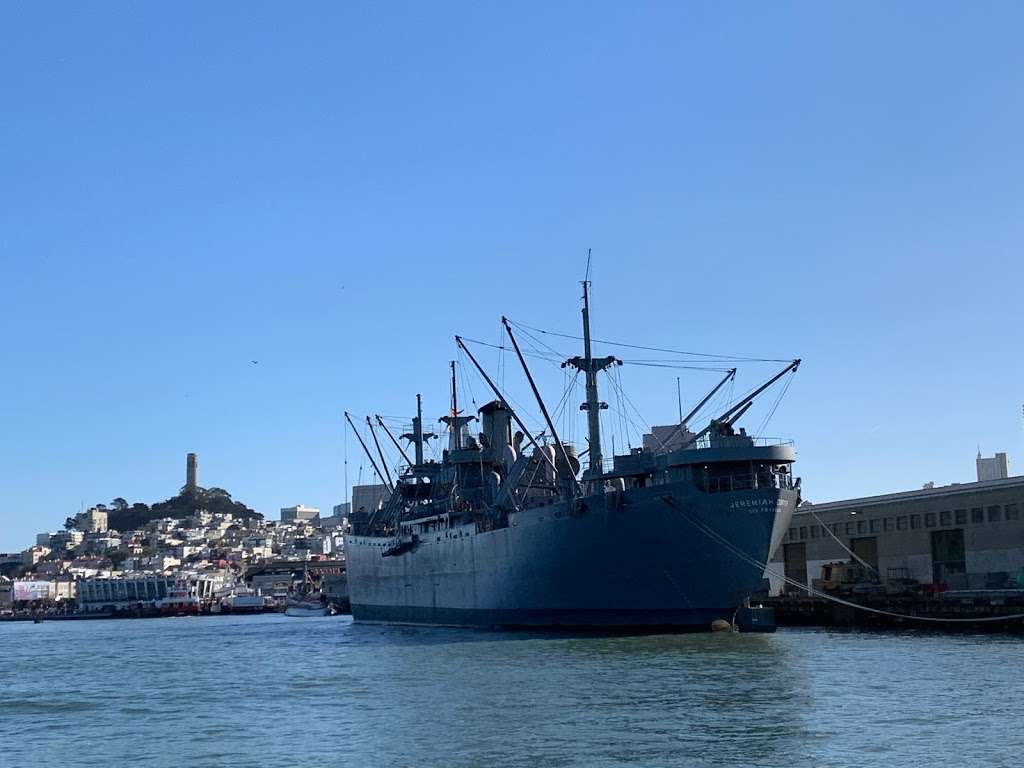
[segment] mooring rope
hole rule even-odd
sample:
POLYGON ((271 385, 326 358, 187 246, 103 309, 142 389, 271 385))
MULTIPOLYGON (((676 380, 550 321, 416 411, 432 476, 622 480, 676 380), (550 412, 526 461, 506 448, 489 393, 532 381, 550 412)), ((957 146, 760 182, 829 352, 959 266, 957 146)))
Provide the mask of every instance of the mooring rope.
POLYGON ((846 546, 832 531, 827 524, 822 521, 812 509, 807 509, 807 511, 821 526, 828 535, 838 543, 840 547, 850 555, 854 559, 863 566, 881 576, 877 568, 864 560, 851 549, 846 546))

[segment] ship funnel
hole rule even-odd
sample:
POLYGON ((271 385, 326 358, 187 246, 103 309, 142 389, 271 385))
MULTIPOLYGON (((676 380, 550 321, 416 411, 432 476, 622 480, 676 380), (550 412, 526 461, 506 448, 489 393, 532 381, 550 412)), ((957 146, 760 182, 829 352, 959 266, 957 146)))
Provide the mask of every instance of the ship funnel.
POLYGON ((511 426, 511 411, 498 400, 494 400, 481 407, 478 412, 480 414, 482 435, 485 435, 489 446, 501 455, 504 447, 510 445, 512 441, 511 426))
POLYGON ((560 474, 572 476, 576 476, 580 470, 581 464, 574 445, 567 443, 563 443, 562 446, 565 452, 563 456, 561 451, 556 452, 556 464, 560 474))

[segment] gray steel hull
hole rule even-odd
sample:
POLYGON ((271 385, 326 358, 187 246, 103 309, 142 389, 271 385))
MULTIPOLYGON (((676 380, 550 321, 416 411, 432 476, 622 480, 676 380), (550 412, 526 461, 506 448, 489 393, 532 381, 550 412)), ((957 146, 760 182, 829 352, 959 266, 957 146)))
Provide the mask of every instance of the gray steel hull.
POLYGON ((415 550, 384 557, 396 539, 347 535, 345 547, 353 617, 357 621, 414 623, 463 626, 706 628, 716 618, 730 619, 751 592, 761 587, 763 572, 699 529, 696 520, 759 563, 765 563, 786 532, 798 496, 794 491, 771 489, 704 495, 682 483, 587 497, 583 513, 573 514, 561 503, 511 514, 509 527, 477 533, 472 525, 442 528, 422 534, 415 550))

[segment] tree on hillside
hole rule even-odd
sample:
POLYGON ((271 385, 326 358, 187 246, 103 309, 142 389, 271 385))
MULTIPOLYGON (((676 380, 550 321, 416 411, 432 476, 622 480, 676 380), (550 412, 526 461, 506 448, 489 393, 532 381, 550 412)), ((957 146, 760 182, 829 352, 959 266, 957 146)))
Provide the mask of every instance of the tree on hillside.
MULTIPOLYGON (((108 524, 111 529, 122 531, 137 530, 145 527, 154 520, 165 518, 184 520, 196 517, 201 509, 214 514, 227 514, 240 520, 263 519, 261 515, 240 502, 233 500, 230 493, 222 488, 189 488, 185 487, 176 496, 151 506, 138 502, 128 505, 127 501, 120 497, 116 498, 108 515, 108 524)), ((70 530, 74 524, 73 518, 68 518, 66 525, 70 530)))

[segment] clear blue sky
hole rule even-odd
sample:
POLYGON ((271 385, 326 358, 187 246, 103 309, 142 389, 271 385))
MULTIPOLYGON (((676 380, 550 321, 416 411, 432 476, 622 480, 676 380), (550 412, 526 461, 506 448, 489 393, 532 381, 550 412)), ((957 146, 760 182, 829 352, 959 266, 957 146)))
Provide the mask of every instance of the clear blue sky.
MULTIPOLYGON (((432 419, 445 411, 453 333, 497 341, 499 315, 575 333, 586 247, 594 247, 595 334, 681 349, 806 360, 767 431, 797 440, 806 497, 822 500, 972 479, 974 451, 1008 450, 1017 471, 1022 465, 1024 270, 1024 9, 1016 3, 699 4, 305 3, 143 4, 139 3, 5 3, 0 10, 0 318, 1 322, 0 549, 22 549, 86 504, 118 497, 149 502, 166 499, 184 482, 184 453, 199 452, 202 484, 223 486, 265 514, 298 502, 329 508, 344 497, 342 410, 408 416, 420 390, 432 419)), ((649 422, 665 423, 676 413, 675 371, 626 367, 622 382, 649 422)), ((715 381, 714 374, 686 372, 681 385, 689 402, 715 381)), ((549 401, 560 397, 561 372, 536 361, 549 401)), ((740 387, 771 371, 763 365, 741 371, 740 387)), ((350 481, 358 477, 358 448, 349 437, 350 481)), ((511 365, 505 381, 522 387, 511 365)))

